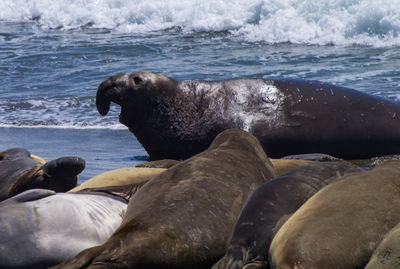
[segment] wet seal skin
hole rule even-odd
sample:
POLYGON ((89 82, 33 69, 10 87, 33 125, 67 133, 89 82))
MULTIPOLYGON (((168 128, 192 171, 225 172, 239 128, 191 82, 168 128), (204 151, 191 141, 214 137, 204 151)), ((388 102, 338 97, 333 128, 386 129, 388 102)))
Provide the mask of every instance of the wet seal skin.
POLYGON ((210 268, 218 259, 224 255, 231 232, 239 215, 243 205, 250 194, 261 184, 275 177, 274 168, 256 138, 247 132, 239 130, 226 130, 217 136, 208 149, 170 168, 163 173, 144 184, 132 197, 129 202, 127 212, 121 225, 108 241, 101 246, 88 249, 83 251, 74 258, 53 268, 210 268))
POLYGON ((129 74, 119 74, 111 77, 100 84, 96 97, 96 105, 100 115, 107 115, 111 102, 121 105, 120 122, 127 126, 149 154, 152 160, 165 159, 185 159, 206 149, 217 134, 228 128, 237 128, 251 133, 257 137, 269 157, 278 158, 288 155, 319 152, 346 159, 363 159, 383 155, 400 153, 400 105, 389 100, 350 89, 316 81, 290 80, 237 79, 215 81, 178 81, 163 75, 145 72, 138 72, 129 74))

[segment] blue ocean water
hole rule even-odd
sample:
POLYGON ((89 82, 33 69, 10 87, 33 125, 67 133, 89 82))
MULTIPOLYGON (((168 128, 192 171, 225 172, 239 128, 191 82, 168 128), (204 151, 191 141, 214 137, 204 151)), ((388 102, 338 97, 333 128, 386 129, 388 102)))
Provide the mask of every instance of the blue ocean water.
POLYGON ((213 80, 243 77, 266 78, 293 78, 319 80, 345 86, 395 100, 400 99, 400 1, 386 0, 221 0, 199 1, 174 0, 162 1, 124 0, 0 0, 0 150, 18 146, 27 147, 31 152, 49 159, 72 155, 84 157, 88 165, 81 177, 81 181, 106 170, 134 165, 146 159, 146 152, 124 126, 118 122, 119 106, 113 106, 107 116, 101 118, 95 107, 95 95, 99 83, 110 76, 119 73, 142 71, 161 73, 179 80, 200 79, 213 80))

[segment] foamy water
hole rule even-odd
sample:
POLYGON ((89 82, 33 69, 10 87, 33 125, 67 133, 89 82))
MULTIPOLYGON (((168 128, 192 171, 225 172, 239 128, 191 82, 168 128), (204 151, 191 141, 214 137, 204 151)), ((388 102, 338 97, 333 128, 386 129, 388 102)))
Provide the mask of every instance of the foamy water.
POLYGON ((84 27, 111 29, 113 32, 143 34, 174 28, 179 31, 190 32, 228 31, 234 36, 246 41, 274 43, 287 42, 302 44, 332 44, 341 45, 356 44, 378 46, 393 46, 400 45, 400 1, 386 0, 367 0, 363 1, 355 0, 323 0, 319 1, 309 0, 216 0, 204 1, 170 0, 166 1, 124 0, 2 0, 0 4, 0 20, 23 22, 34 21, 39 27, 47 29, 78 29, 84 27))
POLYGON ((212 80, 246 77, 261 78, 289 78, 319 80, 333 83, 397 100, 400 95, 400 1, 378 0, 332 0, 328 1, 300 0, 241 1, 235 0, 189 1, 184 0, 154 1, 134 0, 0 0, 0 127, 41 127, 83 129, 125 129, 118 121, 119 107, 114 105, 106 118, 98 115, 95 105, 96 90, 101 81, 117 73, 144 71, 159 73, 181 80, 201 79, 212 80))

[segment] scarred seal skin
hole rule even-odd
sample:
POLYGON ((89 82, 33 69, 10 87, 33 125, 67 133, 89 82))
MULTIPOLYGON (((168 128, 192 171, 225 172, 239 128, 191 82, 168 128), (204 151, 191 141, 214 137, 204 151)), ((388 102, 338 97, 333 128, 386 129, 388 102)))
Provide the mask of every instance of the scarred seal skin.
POLYGON ((319 191, 302 205, 281 227, 273 239, 269 250, 269 260, 271 268, 283 269, 298 268, 317 269, 339 268, 343 269, 362 268, 367 264, 372 254, 387 232, 400 222, 400 161, 389 161, 376 166, 373 170, 345 175, 342 180, 330 184, 319 191))
POLYGON ((400 105, 391 101, 350 89, 316 81, 287 80, 238 79, 215 81, 178 81, 163 75, 145 72, 137 72, 130 74, 118 74, 102 82, 98 89, 96 99, 97 109, 101 115, 107 115, 111 101, 121 106, 120 122, 127 126, 143 146, 153 160, 160 159, 184 159, 205 150, 217 134, 228 128, 238 128, 249 132, 257 137, 269 157, 278 158, 287 155, 319 152, 346 159, 360 159, 400 152, 400 105))
POLYGON ((256 138, 247 132, 236 130, 227 130, 217 136, 211 145, 207 150, 171 167, 163 173, 149 181, 133 195, 128 205, 127 212, 121 225, 105 244, 101 246, 85 250, 74 258, 59 265, 56 268, 209 268, 225 253, 229 237, 243 205, 247 198, 256 187, 269 180, 275 176, 273 167, 256 138))
POLYGON ((279 227, 284 223, 284 219, 292 214, 308 199, 323 187, 329 184, 344 174, 362 171, 356 166, 346 162, 331 162, 325 163, 315 162, 315 163, 295 169, 261 185, 254 191, 247 201, 236 224, 230 245, 226 254, 212 269, 269 268, 268 263, 268 250, 274 234, 278 231, 279 227))
POLYGON ((63 157, 47 162, 40 158, 31 155, 28 150, 21 148, 12 148, 0 153, 0 201, 1 201, 29 189, 38 188, 49 189, 58 192, 64 192, 69 190, 77 185, 77 175, 82 172, 85 166, 85 162, 82 158, 76 157, 63 157))

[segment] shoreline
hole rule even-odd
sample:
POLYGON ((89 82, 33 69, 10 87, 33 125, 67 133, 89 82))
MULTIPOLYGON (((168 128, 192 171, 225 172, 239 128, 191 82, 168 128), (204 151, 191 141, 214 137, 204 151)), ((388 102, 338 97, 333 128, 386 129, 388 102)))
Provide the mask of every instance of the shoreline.
POLYGON ((25 148, 33 154, 37 155, 47 160, 53 160, 65 156, 76 156, 85 159, 86 163, 86 167, 79 176, 79 184, 96 175, 111 170, 126 167, 132 167, 148 159, 148 155, 144 149, 129 130, 109 129, 82 129, 40 128, 4 127, 0 127, 0 152, 11 148, 20 147, 25 148))

